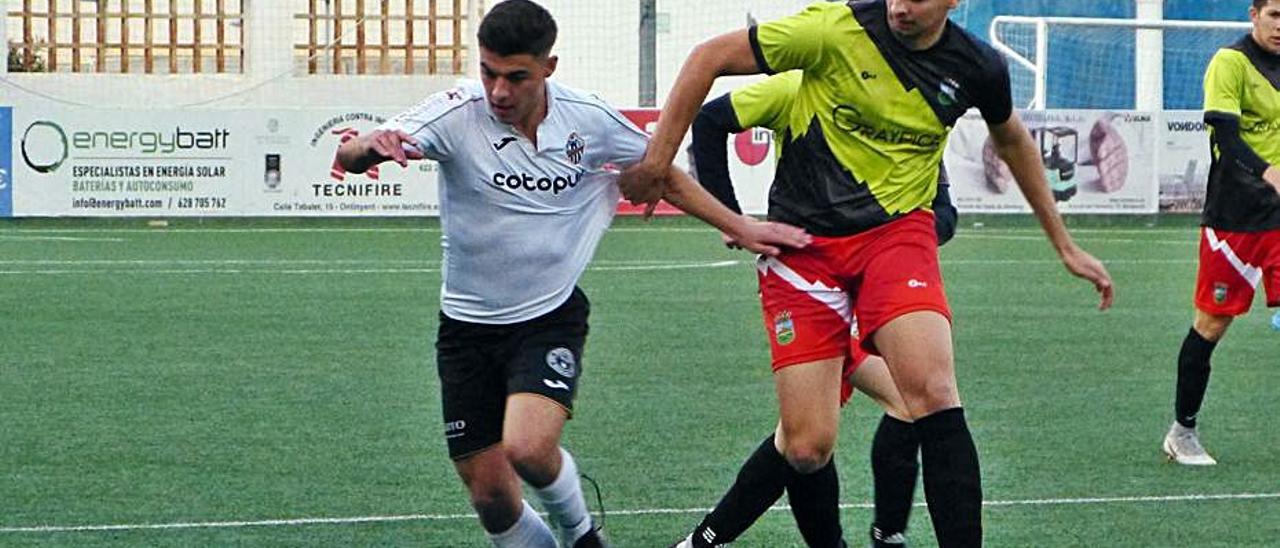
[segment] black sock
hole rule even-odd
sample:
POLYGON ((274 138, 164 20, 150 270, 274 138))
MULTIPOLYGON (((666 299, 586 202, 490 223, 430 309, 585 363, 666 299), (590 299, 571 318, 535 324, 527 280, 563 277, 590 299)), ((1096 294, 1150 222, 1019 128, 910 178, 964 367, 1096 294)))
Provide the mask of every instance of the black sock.
POLYGON ((1192 327, 1183 343, 1178 358, 1178 369, 1175 406, 1175 417, 1178 423, 1187 428, 1194 428, 1196 424, 1196 417, 1201 407, 1207 387, 1211 370, 1210 357, 1217 343, 1205 339, 1192 327))
POLYGON ((981 502, 982 496, 980 473, 977 451, 965 420, 963 409, 958 407, 935 413, 917 420, 915 424, 921 445, 922 468, 926 498, 940 548, 969 547, 981 546, 982 540, 981 502))
POLYGON ((871 464, 873 473, 875 513, 873 528, 884 538, 905 532, 913 500, 919 466, 918 456, 920 445, 914 425, 894 418, 886 414, 882 419, 873 439, 871 451, 871 464))
POLYGON ((742 466, 735 482, 715 507, 696 528, 692 536, 693 546, 699 548, 716 546, 734 541, 781 497, 789 478, 791 468, 774 446, 774 435, 769 435, 742 466))
POLYGON ((802 474, 791 468, 791 479, 787 486, 788 496, 792 512, 802 536, 809 547, 836 548, 843 546, 842 530, 840 525, 839 504, 839 483, 834 457, 823 468, 808 474, 802 474))

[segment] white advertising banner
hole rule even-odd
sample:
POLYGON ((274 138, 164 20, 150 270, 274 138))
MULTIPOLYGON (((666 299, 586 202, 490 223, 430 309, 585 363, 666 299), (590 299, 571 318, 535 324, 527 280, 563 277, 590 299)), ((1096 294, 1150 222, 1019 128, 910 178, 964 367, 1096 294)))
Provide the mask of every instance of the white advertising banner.
POLYGON ((306 110, 264 112, 256 115, 255 125, 248 136, 249 148, 243 155, 253 167, 246 178, 244 192, 246 206, 242 214, 252 216, 431 216, 438 215, 437 164, 429 161, 411 162, 406 169, 393 162, 385 162, 362 174, 347 173, 336 161, 336 153, 340 145, 350 139, 371 131, 395 113, 378 113, 356 110, 306 110))
MULTIPOLYGON (((392 113, 347 109, 237 110, 104 110, 45 106, 38 109, 0 107, 0 149, 0 190, 0 216, 433 216, 438 214, 437 166, 431 162, 413 162, 407 169, 388 162, 364 174, 345 173, 334 161, 341 142, 372 130, 392 113)), ((1132 112, 1049 111, 1022 113, 1042 153, 1046 176, 1063 213, 1149 213, 1157 211, 1199 211, 1208 167, 1207 133, 1198 112, 1169 112, 1157 121, 1152 115, 1132 112)), ((994 154, 984 122, 975 114, 958 122, 944 155, 954 201, 961 212, 1029 212, 1006 167, 994 154)), ((755 129, 730 137, 729 164, 741 206, 747 213, 764 213, 775 164, 775 144, 771 132, 755 129)), ((658 111, 638 108, 625 113, 642 128, 650 129, 658 111)))
POLYGON ((241 181, 245 178, 244 165, 236 156, 243 148, 243 131, 234 118, 207 113, 53 108, 32 109, 13 109, 13 216, 97 216, 234 214, 244 207, 240 191, 241 181))
POLYGON ((1209 143, 1209 127, 1203 122, 1203 111, 1169 111, 1164 113, 1164 118, 1160 142, 1161 154, 1158 170, 1160 198, 1160 208, 1161 212, 1198 213, 1203 210, 1211 158, 1209 143))
POLYGON ((317 109, 272 111, 236 110, 111 111, 94 109, 42 108, 38 111, 15 107, 12 122, 12 216, 372 216, 431 215, 438 211, 435 163, 415 162, 406 169, 390 162, 361 175, 346 173, 333 162, 340 143, 374 128, 384 120, 385 113, 317 109))
MULTIPOLYGON (((1158 206, 1155 161, 1157 131, 1155 117, 1149 113, 1075 110, 1023 111, 1021 116, 1041 152, 1046 178, 1062 213, 1155 213, 1158 206)), ((1030 211, 1007 166, 996 154, 986 125, 979 115, 971 113, 960 120, 953 131, 944 158, 951 185, 951 194, 960 213, 1018 213, 1030 211)))
MULTIPOLYGON (((334 160, 340 144, 372 130, 395 113, 336 109, 252 110, 142 110, 126 111, 44 106, 38 109, 0 108, 0 203, 0 216, 31 217, 58 216, 123 216, 170 217, 195 216, 438 216, 437 164, 427 161, 411 163, 406 169, 388 161, 363 174, 346 173, 334 160)), ((764 213, 773 170, 773 144, 770 132, 754 130, 733 137, 728 160, 744 212, 764 213)), ((651 130, 659 112, 653 108, 624 111, 639 126, 651 130)), ((623 204, 619 209, 625 214, 643 211, 623 204)), ((679 213, 667 205, 662 212, 679 213)))

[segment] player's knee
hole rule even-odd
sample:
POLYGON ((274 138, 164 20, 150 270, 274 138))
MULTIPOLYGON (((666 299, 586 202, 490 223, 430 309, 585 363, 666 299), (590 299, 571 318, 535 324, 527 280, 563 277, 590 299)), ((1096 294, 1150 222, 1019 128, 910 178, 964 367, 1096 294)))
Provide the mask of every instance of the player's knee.
POLYGON ((551 466, 554 462, 555 457, 558 453, 558 447, 556 443, 548 443, 529 438, 524 439, 504 440, 504 450, 507 460, 520 475, 527 478, 530 474, 551 466))
POLYGON ((514 521, 514 517, 518 517, 518 513, 521 505, 518 493, 512 493, 508 486, 505 482, 494 480, 490 481, 483 478, 477 478, 468 484, 469 495, 472 506, 485 522, 491 522, 514 521))
POLYGON ((882 399, 878 401, 886 414, 900 421, 908 422, 912 421, 912 415, 905 401, 900 398, 896 399, 882 399))
POLYGON ((1213 315, 1201 312, 1197 314, 1195 321, 1194 328, 1199 335, 1209 341, 1218 341, 1224 336, 1227 329, 1233 320, 1233 316, 1227 316, 1213 315))
POLYGON ((791 444, 784 450, 784 457, 793 469, 802 474, 812 473, 826 466, 832 457, 834 449, 834 440, 829 441, 823 440, 812 440, 807 442, 791 444))
POLYGON ((934 378, 923 383, 903 396, 910 400, 907 404, 913 412, 909 415, 920 417, 939 411, 959 406, 960 402, 956 385, 953 379, 947 378, 934 378))

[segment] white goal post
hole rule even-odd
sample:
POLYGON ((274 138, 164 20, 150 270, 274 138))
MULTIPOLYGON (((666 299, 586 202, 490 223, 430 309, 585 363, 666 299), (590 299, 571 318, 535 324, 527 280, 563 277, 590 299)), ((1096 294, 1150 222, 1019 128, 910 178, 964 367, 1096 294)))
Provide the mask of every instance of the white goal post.
MULTIPOLYGON (((1047 108, 1050 49, 1050 28, 1056 26, 1134 31, 1134 40, 1124 45, 1134 50, 1134 108, 1138 110, 1157 111, 1163 109, 1163 76, 1166 32, 1177 30, 1195 30, 1204 31, 1219 30, 1246 31, 1252 28, 1248 22, 1200 21, 1066 17, 1039 17, 1002 15, 994 18, 989 29, 989 37, 992 45, 1014 63, 1030 71, 1033 87, 1030 99, 1016 106, 1040 110, 1047 108), (1022 37, 1024 42, 1016 44, 1009 37, 1022 37)), ((1105 60, 1107 51, 1097 51, 1099 61, 1105 60)), ((1227 45, 1223 43, 1212 46, 1227 45)))

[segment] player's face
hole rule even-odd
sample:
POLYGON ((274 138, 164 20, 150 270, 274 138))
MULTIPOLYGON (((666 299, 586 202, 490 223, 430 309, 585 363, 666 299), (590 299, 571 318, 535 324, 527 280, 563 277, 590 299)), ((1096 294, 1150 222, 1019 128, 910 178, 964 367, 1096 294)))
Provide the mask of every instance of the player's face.
POLYGON ((520 54, 504 56, 480 47, 481 59, 480 74, 491 111, 502 122, 512 124, 525 121, 536 114, 545 102, 545 80, 554 72, 557 60, 555 56, 537 57, 530 54, 520 54))
POLYGON ((906 38, 914 38, 937 31, 945 22, 949 11, 957 6, 958 0, 888 0, 888 20, 891 30, 900 36, 906 38))
POLYGON ((1280 0, 1271 0, 1261 8, 1250 8, 1250 14, 1253 25, 1253 36, 1256 42, 1263 48, 1273 54, 1280 54, 1280 0))

